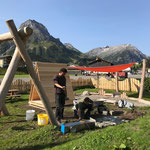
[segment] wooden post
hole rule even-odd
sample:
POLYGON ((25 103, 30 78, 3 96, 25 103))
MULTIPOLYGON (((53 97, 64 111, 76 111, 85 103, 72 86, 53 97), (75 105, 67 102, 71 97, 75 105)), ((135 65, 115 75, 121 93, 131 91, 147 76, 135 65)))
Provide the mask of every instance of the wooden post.
POLYGON ((5 22, 7 23, 7 24, 11 34, 13 38, 13 40, 17 47, 22 58, 26 64, 27 66, 28 72, 29 72, 32 79, 34 83, 40 97, 45 107, 47 113, 49 117, 49 119, 51 123, 52 124, 58 126, 58 125, 54 116, 53 113, 50 103, 50 102, 39 80, 37 75, 34 70, 32 62, 29 56, 25 50, 25 46, 18 34, 17 31, 16 27, 13 21, 14 20, 9 20, 5 22))
POLYGON ((116 72, 116 92, 119 92, 119 88, 118 81, 118 72, 116 72))
MULTIPOLYGON (((33 30, 29 27, 25 27, 22 31, 22 29, 18 31, 19 36, 22 38, 23 38, 32 34, 33 30)), ((10 32, 9 33, 5 33, 0 35, 0 42, 9 41, 7 40, 12 40, 13 38, 10 32)))
POLYGON ((139 95, 139 99, 142 99, 143 95, 144 81, 145 75, 146 63, 146 59, 143 59, 143 66, 141 79, 140 90, 139 95))
POLYGON ((99 75, 97 71, 97 88, 99 91, 99 75))
MULTIPOLYGON (((9 115, 9 113, 6 107, 4 102, 7 94, 12 82, 16 71, 18 66, 19 62, 21 59, 18 49, 19 48, 16 48, 14 54, 7 70, 0 86, 0 111, 2 111, 4 115, 9 115)), ((26 38, 28 38, 24 36, 28 36, 32 34, 32 29, 28 27, 24 28, 24 30, 17 31, 21 33, 22 34, 18 34, 22 36, 23 39, 24 37, 24 43, 26 42, 26 38)), ((10 35, 8 36, 4 36, 5 38, 5 40, 11 39, 9 38, 13 36, 10 36, 11 35, 9 34, 6 35, 10 35)), ((2 37, 1 35, 0 37, 2 37)), ((4 39, 3 37, 2 39, 4 39)))

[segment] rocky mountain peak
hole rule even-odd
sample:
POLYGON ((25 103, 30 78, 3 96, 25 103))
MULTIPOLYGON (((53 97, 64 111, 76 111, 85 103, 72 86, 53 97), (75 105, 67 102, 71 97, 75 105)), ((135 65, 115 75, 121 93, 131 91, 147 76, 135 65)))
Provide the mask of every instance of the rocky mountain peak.
POLYGON ((28 19, 30 20, 28 20, 21 24, 20 28, 23 28, 28 26, 29 27, 33 29, 33 34, 31 36, 31 38, 30 38, 33 43, 36 43, 40 41, 40 42, 45 41, 54 40, 54 37, 51 36, 48 31, 46 27, 42 24, 34 20, 28 19))
POLYGON ((114 64, 124 64, 134 62, 138 62, 142 61, 143 58, 146 58, 146 55, 145 55, 134 46, 130 44, 122 44, 118 46, 103 47, 102 49, 101 47, 97 48, 91 50, 86 53, 87 55, 95 57, 99 57, 107 61, 109 61, 113 63, 114 64))

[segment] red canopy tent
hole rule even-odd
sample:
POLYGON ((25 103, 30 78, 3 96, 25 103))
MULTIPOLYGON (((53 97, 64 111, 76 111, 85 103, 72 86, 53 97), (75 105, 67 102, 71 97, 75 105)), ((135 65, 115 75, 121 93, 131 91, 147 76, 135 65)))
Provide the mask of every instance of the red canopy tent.
POLYGON ((136 63, 132 63, 128 64, 120 65, 112 66, 98 67, 71 67, 74 68, 87 71, 103 72, 118 72, 128 68, 135 64, 136 63))

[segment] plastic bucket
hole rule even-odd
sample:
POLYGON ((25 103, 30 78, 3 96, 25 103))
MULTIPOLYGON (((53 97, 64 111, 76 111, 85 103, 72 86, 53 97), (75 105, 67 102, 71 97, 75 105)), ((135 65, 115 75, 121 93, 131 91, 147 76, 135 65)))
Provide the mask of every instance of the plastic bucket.
POLYGON ((39 114, 37 115, 38 117, 38 125, 47 125, 48 123, 48 115, 46 114, 39 114))
POLYGON ((26 120, 29 121, 33 120, 34 119, 35 111, 36 110, 27 110, 26 113, 26 120))

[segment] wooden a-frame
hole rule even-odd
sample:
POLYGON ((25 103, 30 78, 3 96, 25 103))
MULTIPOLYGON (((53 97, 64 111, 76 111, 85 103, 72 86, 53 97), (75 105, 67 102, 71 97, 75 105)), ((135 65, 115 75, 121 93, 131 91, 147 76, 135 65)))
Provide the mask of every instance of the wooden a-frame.
POLYGON ((32 29, 30 28, 24 28, 24 30, 19 32, 20 31, 17 31, 16 27, 12 19, 5 22, 7 24, 10 31, 10 33, 5 33, 7 34, 0 35, 0 42, 14 39, 13 40, 16 46, 16 48, 13 56, 9 66, 5 75, 0 86, 0 111, 2 111, 5 115, 9 115, 9 113, 5 105, 5 98, 9 89, 18 66, 20 60, 23 59, 27 67, 29 73, 36 88, 40 98, 41 99, 43 103, 49 118, 51 124, 54 125, 58 126, 52 110, 50 102, 41 84, 35 71, 34 70, 32 62, 27 52, 26 50, 25 52, 25 44, 28 38, 32 33, 32 29))
MULTIPOLYGON (((44 90, 48 97, 50 101, 51 105, 51 107, 55 107, 55 97, 54 84, 53 80, 55 75, 57 75, 61 67, 62 68, 66 68, 67 66, 66 64, 58 63, 51 63, 39 62, 35 62, 35 72, 36 72, 41 83, 44 89, 44 90)), ((44 110, 45 108, 40 98, 35 86, 33 82, 31 84, 30 96, 29 99, 29 103, 31 106, 39 108, 44 110)), ((73 104, 73 100, 75 99, 73 92, 72 85, 68 74, 66 74, 66 82, 67 98, 65 103, 66 105, 73 104)))

